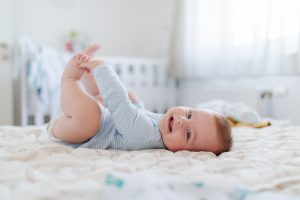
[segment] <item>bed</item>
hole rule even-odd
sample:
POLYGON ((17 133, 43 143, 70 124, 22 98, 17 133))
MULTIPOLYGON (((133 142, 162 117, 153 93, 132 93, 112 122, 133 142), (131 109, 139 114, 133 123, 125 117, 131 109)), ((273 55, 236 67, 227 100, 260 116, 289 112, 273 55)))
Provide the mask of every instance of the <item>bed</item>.
MULTIPOLYGON (((21 126, 0 126, 0 200, 17 199, 124 199, 208 199, 235 199, 239 200, 252 199, 300 199, 300 126, 294 126, 287 122, 274 121, 272 126, 261 129, 257 129, 242 127, 233 129, 234 145, 231 152, 224 153, 217 157, 213 153, 180 151, 175 153, 165 150, 123 151, 109 150, 73 149, 52 141, 45 133, 45 128, 44 124, 57 114, 57 97, 58 91, 45 95, 49 88, 41 88, 42 84, 38 70, 33 70, 28 63, 37 62, 32 56, 32 49, 39 49, 30 42, 24 40, 20 46, 18 63, 19 69, 21 117, 21 126), (44 103, 43 99, 55 99, 44 103)), ((150 110, 163 113, 166 109, 177 104, 176 99, 178 83, 169 77, 165 60, 149 58, 136 58, 112 57, 108 59, 126 86, 136 92, 145 102, 146 107, 150 110), (148 98, 153 95, 157 98, 148 98)), ((49 62, 50 56, 45 54, 46 63, 56 63, 59 69, 61 65, 56 56, 49 62)), ((35 55, 39 62, 43 55, 35 55)), ((48 50, 51 56, 54 50, 48 50)))
POLYGON ((213 153, 180 151, 175 153, 165 150, 126 151, 108 150, 74 149, 52 141, 45 133, 45 126, 28 126, 24 127, 10 126, 0 126, 0 199, 130 199, 264 199, 300 199, 300 126, 294 126, 285 122, 275 122, 273 126, 260 129, 256 129, 244 127, 235 128, 233 132, 234 140, 234 145, 231 152, 224 153, 217 157, 213 153))

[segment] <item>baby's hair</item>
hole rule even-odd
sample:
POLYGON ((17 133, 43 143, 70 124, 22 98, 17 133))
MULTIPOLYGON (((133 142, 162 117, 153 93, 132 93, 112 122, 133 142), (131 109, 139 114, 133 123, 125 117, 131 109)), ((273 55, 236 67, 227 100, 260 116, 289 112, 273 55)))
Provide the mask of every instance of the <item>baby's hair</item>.
POLYGON ((217 132, 217 136, 221 146, 215 153, 218 155, 224 152, 229 152, 232 146, 232 140, 231 127, 227 120, 222 115, 215 113, 214 116, 217 132))

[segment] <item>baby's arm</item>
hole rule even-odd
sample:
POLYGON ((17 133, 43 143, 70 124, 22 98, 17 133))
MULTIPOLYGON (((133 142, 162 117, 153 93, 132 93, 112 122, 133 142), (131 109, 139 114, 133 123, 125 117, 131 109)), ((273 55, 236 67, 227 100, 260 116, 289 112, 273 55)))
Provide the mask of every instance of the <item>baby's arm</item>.
POLYGON ((144 109, 144 105, 143 101, 141 101, 139 97, 134 93, 132 91, 128 91, 128 96, 132 104, 141 109, 144 109))
POLYGON ((105 105, 107 106, 111 113, 117 129, 120 133, 124 134, 125 138, 129 139, 136 138, 144 139, 146 134, 154 130, 153 123, 150 119, 141 112, 140 112, 138 108, 132 104, 129 98, 127 91, 122 83, 119 79, 117 75, 111 67, 104 65, 98 64, 102 62, 91 61, 87 64, 83 64, 81 67, 90 69, 93 73, 95 80, 104 100, 105 105))
MULTIPOLYGON (((94 97, 97 102, 103 104, 103 99, 99 91, 96 83, 92 74, 93 73, 84 73, 84 74, 81 79, 81 81, 85 89, 94 97)), ((132 104, 138 107, 143 109, 144 108, 144 104, 143 103, 137 95, 132 91, 128 91, 128 96, 132 104)))

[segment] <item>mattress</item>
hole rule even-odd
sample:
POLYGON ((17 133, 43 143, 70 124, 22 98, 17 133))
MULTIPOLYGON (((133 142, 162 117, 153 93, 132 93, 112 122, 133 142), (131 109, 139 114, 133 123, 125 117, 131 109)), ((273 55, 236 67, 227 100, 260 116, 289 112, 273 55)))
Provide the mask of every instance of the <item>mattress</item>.
POLYGON ((165 150, 122 151, 112 150, 74 149, 55 142, 48 138, 42 127, 22 127, 4 126, 0 127, 0 199, 112 199, 260 199, 300 199, 300 126, 285 125, 280 123, 267 128, 257 129, 243 127, 234 129, 233 133, 234 143, 232 150, 217 157, 213 153, 180 151, 175 153, 165 150))

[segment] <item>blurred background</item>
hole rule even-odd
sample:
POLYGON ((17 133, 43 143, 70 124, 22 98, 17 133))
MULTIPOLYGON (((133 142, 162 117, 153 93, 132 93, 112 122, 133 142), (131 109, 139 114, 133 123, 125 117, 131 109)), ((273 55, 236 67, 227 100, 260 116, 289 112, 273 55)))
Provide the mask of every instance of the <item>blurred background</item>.
MULTIPOLYGON (((141 95, 146 101, 146 107, 159 96, 159 102, 168 102, 163 110, 170 106, 178 105, 193 106, 214 101, 230 104, 240 102, 256 111, 263 117, 279 119, 288 119, 295 123, 300 124, 299 108, 300 92, 300 1, 296 0, 121 0, 0 0, 0 125, 22 125, 22 116, 39 109, 46 113, 59 108, 58 102, 59 98, 58 91, 59 77, 62 72, 64 64, 71 55, 92 43, 98 43, 102 46, 99 56, 125 58, 133 61, 141 59, 163 60, 164 72, 156 72, 163 76, 166 83, 171 79, 172 89, 167 89, 170 94, 160 89, 160 94, 152 90, 141 95), (29 90, 35 94, 29 95, 29 90)), ((148 91, 141 86, 140 91, 148 91)))

